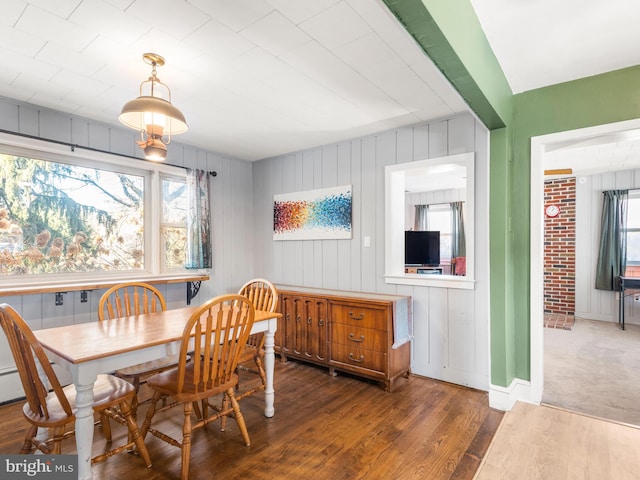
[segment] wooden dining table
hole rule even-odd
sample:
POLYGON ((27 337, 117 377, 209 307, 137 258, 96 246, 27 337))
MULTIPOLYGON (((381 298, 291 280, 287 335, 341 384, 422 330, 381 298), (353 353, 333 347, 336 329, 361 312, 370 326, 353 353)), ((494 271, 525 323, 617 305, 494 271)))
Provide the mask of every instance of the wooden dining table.
MULTIPOLYGON (((94 427, 93 408, 93 386, 98 374, 112 372, 121 368, 161 358, 178 352, 185 324, 191 315, 198 307, 194 306, 151 313, 33 331, 51 361, 70 372, 77 392, 75 434, 78 456, 78 480, 92 479, 91 459, 94 427)), ((274 416, 274 337, 277 327, 277 320, 282 314, 256 310, 252 333, 265 332, 265 353, 264 364, 266 372, 265 401, 265 417, 274 416)))

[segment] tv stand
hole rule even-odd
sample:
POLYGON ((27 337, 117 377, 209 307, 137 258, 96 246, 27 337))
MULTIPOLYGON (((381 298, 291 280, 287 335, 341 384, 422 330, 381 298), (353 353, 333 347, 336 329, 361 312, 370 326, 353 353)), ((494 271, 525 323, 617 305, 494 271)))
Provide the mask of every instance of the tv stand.
POLYGON ((405 266, 405 274, 428 274, 443 275, 443 267, 427 266, 405 266))

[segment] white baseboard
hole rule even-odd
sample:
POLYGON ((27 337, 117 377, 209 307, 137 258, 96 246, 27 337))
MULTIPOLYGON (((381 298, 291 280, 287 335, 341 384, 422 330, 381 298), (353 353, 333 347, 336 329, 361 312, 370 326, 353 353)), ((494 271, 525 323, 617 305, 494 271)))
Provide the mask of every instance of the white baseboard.
POLYGON ((510 411, 516 402, 517 401, 522 401, 528 403, 538 403, 533 401, 532 400, 531 382, 515 378, 508 387, 503 387, 491 384, 489 392, 489 407, 504 411, 510 411))
POLYGON ((0 404, 13 401, 20 398, 24 398, 25 395, 20 378, 16 370, 15 372, 0 376, 0 404))

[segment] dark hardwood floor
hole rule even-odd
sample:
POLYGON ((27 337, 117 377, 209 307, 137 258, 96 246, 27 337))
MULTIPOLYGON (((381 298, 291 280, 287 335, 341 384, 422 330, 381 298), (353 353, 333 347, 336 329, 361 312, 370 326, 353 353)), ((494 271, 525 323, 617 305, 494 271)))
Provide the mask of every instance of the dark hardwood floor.
MULTIPOLYGON (((276 479, 311 478, 315 480, 390 479, 472 479, 504 414, 489 408, 487 393, 416 376, 398 379, 396 392, 387 393, 375 383, 341 374, 330 377, 327 370, 291 360, 283 364, 276 360, 275 397, 276 415, 266 419, 263 414, 264 405, 261 393, 242 400, 241 405, 251 439, 251 446, 245 446, 234 420, 228 420, 226 432, 219 432, 219 422, 194 432, 190 467, 192 479, 276 479)), ((94 479, 129 479, 162 480, 180 478, 180 451, 148 434, 146 439, 153 465, 148 471, 141 459, 131 454, 119 454, 94 467, 94 479)), ((0 406, 0 453, 19 453, 26 425, 21 413, 22 402, 0 406)), ((180 408, 163 413, 162 428, 180 432, 182 419, 180 408)), ((72 439, 63 443, 63 453, 74 453, 75 445, 72 439)), ((100 432, 96 431, 93 444, 96 451, 104 445, 100 432)), ((145 407, 141 406, 137 419, 142 422, 145 407)), ((114 426, 114 436, 125 434, 114 426)))

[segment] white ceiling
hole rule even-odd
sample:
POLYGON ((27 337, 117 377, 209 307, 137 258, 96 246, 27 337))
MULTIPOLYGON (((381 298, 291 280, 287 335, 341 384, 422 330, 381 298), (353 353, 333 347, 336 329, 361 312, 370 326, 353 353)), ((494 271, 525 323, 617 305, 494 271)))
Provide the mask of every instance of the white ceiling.
POLYGON ((439 164, 437 165, 429 165, 422 168, 412 168, 407 170, 405 174, 405 193, 415 193, 453 189, 465 189, 467 185, 467 170, 466 166, 458 164, 439 164))
MULTIPOLYGON (((158 69, 158 77, 171 87, 173 103, 184 112, 191 129, 178 141, 251 161, 466 112, 467 106, 379 0, 3 0, 0 21, 0 95, 116 125, 122 104, 138 95, 139 84, 149 76, 150 67, 141 60, 143 52, 155 52, 165 57, 166 65, 158 69)), ((471 0, 514 93, 640 63, 639 2, 635 0, 471 0)))
MULTIPOLYGON (((640 0, 470 0, 513 92, 517 93, 607 72, 640 64, 640 27, 640 0)), ((575 175, 587 175, 608 171, 640 168, 640 134, 630 131, 622 134, 602 136, 579 142, 570 142, 555 147, 544 159, 546 169, 571 168, 575 175)))
POLYGON ((545 169, 571 169, 574 176, 582 176, 599 174, 605 172, 640 169, 640 130, 625 130, 604 135, 596 135, 591 137, 552 144, 547 146, 543 161, 545 169))
POLYGON ((640 27, 640 1, 634 0, 469 0, 474 8, 489 42, 514 93, 521 92, 640 64, 640 27))
POLYGON ((117 125, 122 104, 138 96, 139 83, 150 75, 150 67, 142 61, 143 52, 152 52, 165 56, 166 65, 158 69, 158 77, 171 88, 173 104, 183 112, 191 129, 178 141, 251 161, 465 112, 468 108, 380 0, 3 0, 0 21, 0 95, 117 125))

